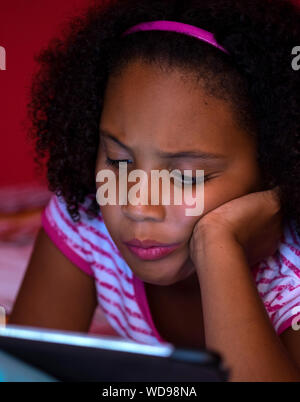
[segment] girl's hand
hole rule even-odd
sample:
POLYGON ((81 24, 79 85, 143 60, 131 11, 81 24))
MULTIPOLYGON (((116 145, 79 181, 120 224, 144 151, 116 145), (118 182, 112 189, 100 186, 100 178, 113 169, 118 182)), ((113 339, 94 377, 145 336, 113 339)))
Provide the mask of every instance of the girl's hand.
POLYGON ((196 266, 199 262, 203 248, 203 240, 209 238, 213 242, 229 236, 234 241, 236 241, 243 247, 250 266, 254 265, 263 259, 274 254, 276 250, 283 231, 283 220, 278 192, 280 188, 276 187, 270 190, 251 193, 227 202, 209 212, 197 221, 194 228, 190 242, 190 256, 196 266))

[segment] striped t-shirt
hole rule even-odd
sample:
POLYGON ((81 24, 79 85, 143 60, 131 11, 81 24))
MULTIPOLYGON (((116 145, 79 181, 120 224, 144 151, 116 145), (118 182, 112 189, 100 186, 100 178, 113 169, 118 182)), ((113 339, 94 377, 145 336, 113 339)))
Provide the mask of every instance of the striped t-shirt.
MULTIPOLYGON (((96 218, 90 218, 86 213, 92 195, 87 196, 85 200, 80 206, 80 221, 73 222, 67 210, 63 198, 53 194, 42 213, 41 219, 43 228, 54 243, 76 266, 95 279, 98 302, 108 321, 120 336, 141 343, 156 345, 166 342, 160 335, 155 327, 147 300, 143 282, 132 271, 123 258, 108 232, 100 211, 96 218)), ((296 230, 294 221, 289 221, 286 225, 276 253, 258 263, 252 270, 258 291, 274 328, 278 335, 290 326, 300 312, 300 238, 296 230)))

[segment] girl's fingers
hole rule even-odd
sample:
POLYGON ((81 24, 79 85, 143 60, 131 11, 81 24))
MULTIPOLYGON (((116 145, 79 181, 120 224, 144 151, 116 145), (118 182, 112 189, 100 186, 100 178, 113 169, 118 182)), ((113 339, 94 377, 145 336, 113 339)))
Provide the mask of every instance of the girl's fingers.
POLYGON ((281 208, 280 201, 280 191, 281 191, 279 186, 277 186, 273 188, 262 192, 262 194, 267 198, 266 200, 269 204, 273 213, 277 213, 279 212, 281 208))

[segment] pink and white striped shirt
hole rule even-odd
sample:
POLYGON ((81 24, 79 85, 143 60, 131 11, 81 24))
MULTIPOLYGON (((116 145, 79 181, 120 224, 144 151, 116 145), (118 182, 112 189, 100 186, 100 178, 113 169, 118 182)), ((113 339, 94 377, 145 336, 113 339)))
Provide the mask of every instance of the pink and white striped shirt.
MULTIPOLYGON (((55 245, 78 267, 95 279, 98 301, 105 314, 108 321, 120 336, 142 343, 156 345, 166 342, 160 335, 155 327, 147 300, 143 282, 135 275, 120 254, 107 229, 100 212, 97 218, 89 218, 86 213, 88 203, 93 195, 88 196, 81 205, 79 211, 81 219, 77 223, 73 222, 67 210, 63 198, 53 194, 41 215, 42 226, 55 245)), ((276 253, 256 265, 252 271, 261 298, 274 328, 278 335, 290 326, 297 315, 292 313, 294 306, 300 306, 300 238, 295 229, 295 221, 286 222, 283 234, 276 253)))

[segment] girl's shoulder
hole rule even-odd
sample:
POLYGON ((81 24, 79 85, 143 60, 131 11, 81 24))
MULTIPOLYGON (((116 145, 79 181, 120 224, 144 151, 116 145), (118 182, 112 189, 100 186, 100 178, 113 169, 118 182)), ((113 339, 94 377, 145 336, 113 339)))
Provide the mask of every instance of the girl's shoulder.
POLYGON ((50 238, 63 253, 77 266, 89 275, 94 276, 94 268, 95 262, 106 256, 118 256, 119 252, 109 233, 103 220, 101 212, 95 217, 88 216, 88 207, 92 200, 93 196, 92 194, 86 196, 84 202, 79 205, 79 213, 80 219, 77 221, 73 221, 67 209, 66 203, 63 197, 53 194, 42 212, 41 219, 42 226, 50 238))
POLYGON ((255 267, 253 272, 258 291, 276 331, 279 334, 291 325, 293 319, 297 313, 295 308, 300 305, 300 237, 296 227, 296 223, 293 219, 285 222, 283 233, 278 246, 277 250, 275 254, 263 260, 255 267))

